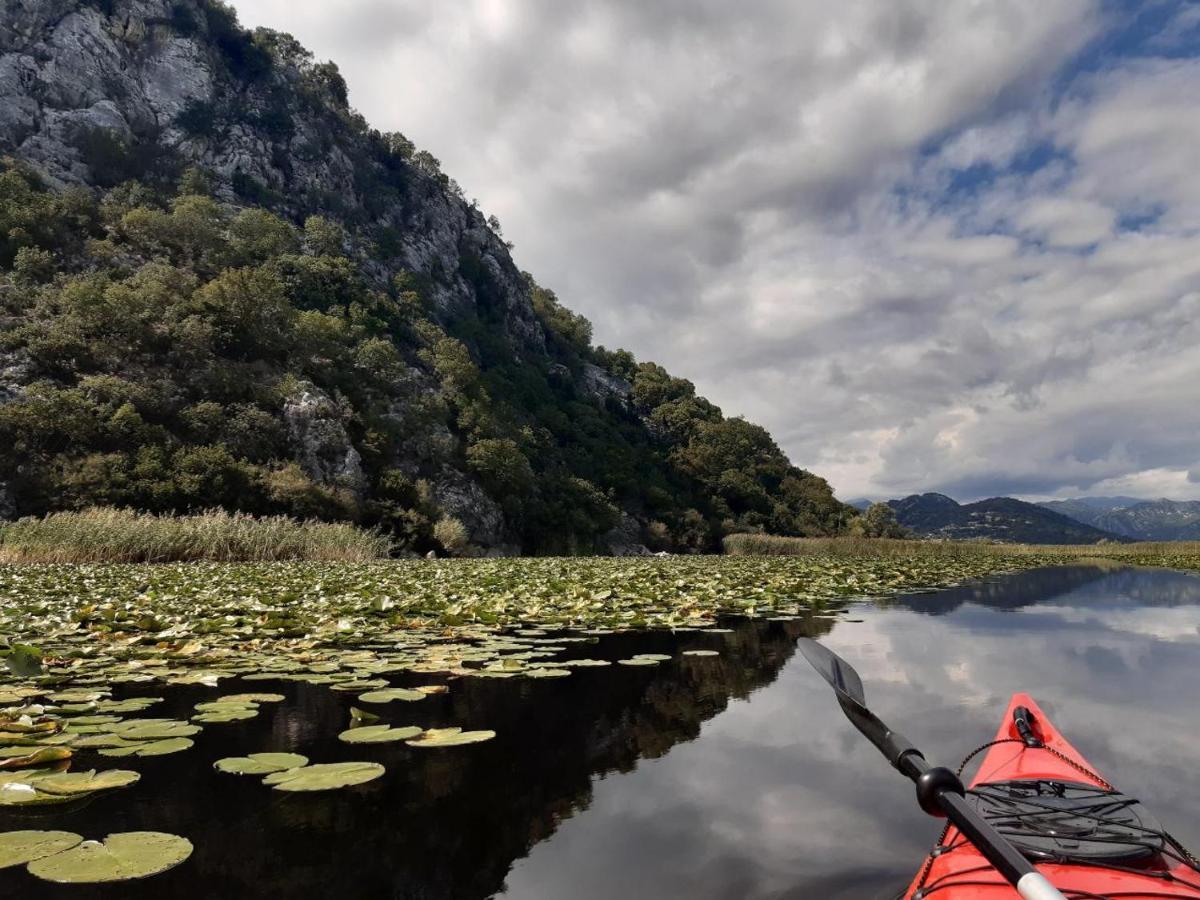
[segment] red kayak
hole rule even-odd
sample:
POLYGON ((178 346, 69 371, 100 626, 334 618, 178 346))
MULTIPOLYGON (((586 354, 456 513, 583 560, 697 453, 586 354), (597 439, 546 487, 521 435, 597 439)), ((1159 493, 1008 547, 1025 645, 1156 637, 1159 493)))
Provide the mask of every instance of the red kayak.
MULTIPOLYGON (((994 742, 975 752, 987 751, 965 798, 1067 898, 1200 898, 1200 871, 1195 860, 1135 800, 1116 791, 1057 730, 1029 695, 1015 694, 994 742)), ((955 827, 949 826, 904 896, 908 900, 1019 900, 1019 894, 955 827)))

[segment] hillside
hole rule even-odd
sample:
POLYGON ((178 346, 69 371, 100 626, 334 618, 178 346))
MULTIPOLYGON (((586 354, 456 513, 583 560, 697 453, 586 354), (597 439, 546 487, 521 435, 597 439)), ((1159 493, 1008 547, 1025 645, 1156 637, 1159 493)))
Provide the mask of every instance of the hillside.
POLYGON ((1041 506, 1066 515, 1078 521, 1131 539, 1153 541, 1183 541, 1200 540, 1200 501, 1174 501, 1166 499, 1148 501, 1123 498, 1084 498, 1069 500, 1043 502, 1041 506))
POLYGON ((942 494, 927 493, 890 501, 899 523, 921 536, 948 539, 984 539, 1014 543, 1045 544, 1086 544, 1104 540, 1125 540, 1109 532, 1098 529, 1037 505, 1006 497, 987 499, 963 505, 942 494))
POLYGON ((763 428, 722 414, 687 382, 629 354, 591 345, 591 326, 515 265, 496 221, 487 218, 430 156, 400 134, 375 131, 349 106, 346 86, 334 64, 318 62, 286 33, 242 30, 228 8, 206 0, 50 0, 0 9, 0 366, 0 512, 9 517, 104 504, 172 512, 212 507, 355 521, 384 528, 410 551, 541 553, 711 549, 729 531, 762 530, 795 535, 834 533, 856 513, 834 499, 826 481, 792 465, 763 428))

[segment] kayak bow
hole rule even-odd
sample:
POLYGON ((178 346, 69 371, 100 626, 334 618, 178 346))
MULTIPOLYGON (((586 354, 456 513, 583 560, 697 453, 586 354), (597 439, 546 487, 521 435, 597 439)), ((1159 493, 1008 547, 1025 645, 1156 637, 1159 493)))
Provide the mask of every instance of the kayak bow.
POLYGON ((802 637, 797 647, 833 689, 843 712, 899 772, 914 782, 919 804, 928 814, 949 819, 945 831, 904 896, 905 900, 1009 900, 1114 900, 1118 898, 1200 898, 1200 862, 1153 820, 1137 801, 1116 791, 1053 726, 1044 712, 1025 694, 1014 695, 996 738, 969 755, 957 773, 929 764, 921 751, 868 708, 861 678, 851 665, 823 645, 802 637), (974 756, 986 750, 986 755, 970 787, 965 789, 958 776, 974 756))
MULTIPOLYGON (((1200 898, 1200 874, 1187 854, 1135 800, 1116 791, 1062 735, 1030 696, 1016 693, 1010 703, 994 741, 983 747, 987 752, 964 797, 1024 855, 1036 863, 1039 872, 1067 898, 1200 898)), ((909 900, 1002 900, 1019 895, 957 828, 950 824, 904 895, 909 900)))

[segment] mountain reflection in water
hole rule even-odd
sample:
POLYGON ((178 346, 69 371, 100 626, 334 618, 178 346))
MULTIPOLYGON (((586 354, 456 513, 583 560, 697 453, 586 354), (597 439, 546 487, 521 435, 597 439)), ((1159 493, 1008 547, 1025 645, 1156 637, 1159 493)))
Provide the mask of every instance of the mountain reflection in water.
MULTIPOLYGON (((1199 844, 1200 754, 1192 682, 1200 664, 1200 578, 1176 572, 1060 567, 939 592, 850 607, 842 617, 727 623, 730 633, 627 633, 569 646, 566 656, 618 659, 642 652, 675 656, 658 667, 581 668, 565 679, 456 679, 448 695, 386 706, 386 719, 398 724, 496 729, 494 742, 426 752, 399 745, 351 746, 336 741, 354 698, 312 684, 256 682, 253 690, 280 690, 288 699, 251 721, 207 727, 186 754, 137 760, 140 784, 81 806, 0 813, 0 829, 66 829, 96 838, 113 831, 158 830, 185 835, 196 845, 194 857, 176 870, 148 880, 102 887, 47 885, 14 868, 0 871, 3 896, 85 898, 206 897, 535 898, 865 898, 890 896, 905 882, 936 835, 937 824, 917 811, 909 788, 847 724, 829 693, 794 651, 798 635, 817 635, 858 666, 873 704, 938 761, 953 763, 992 734, 1009 693, 1027 688, 1047 707, 1074 742, 1126 790, 1140 796, 1185 841, 1199 844), (259 750, 295 750, 320 762, 368 758, 388 767, 385 777, 354 789, 309 795, 280 794, 251 779, 212 772, 214 759, 259 750), (692 649, 720 649, 719 658, 678 657, 692 649)), ((183 716, 212 690, 173 687, 154 715, 183 716)), ((429 677, 411 676, 397 684, 429 683, 429 677)))

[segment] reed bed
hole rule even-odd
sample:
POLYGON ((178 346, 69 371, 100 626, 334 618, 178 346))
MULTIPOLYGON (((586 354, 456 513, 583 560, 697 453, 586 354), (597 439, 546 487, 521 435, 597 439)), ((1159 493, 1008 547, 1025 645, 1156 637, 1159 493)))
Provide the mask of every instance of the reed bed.
POLYGON ((1036 545, 978 541, 903 540, 854 537, 816 538, 785 537, 759 534, 733 534, 724 539, 725 554, 736 556, 811 556, 900 559, 907 558, 960 559, 985 556, 1028 560, 1032 562, 1063 563, 1075 560, 1111 561, 1122 564, 1193 569, 1200 569, 1200 542, 1161 542, 1101 543, 1086 545, 1036 545))
POLYGON ((75 512, 56 512, 41 518, 25 518, 0 527, 0 563, 124 563, 192 561, 261 562, 288 560, 337 561, 366 561, 387 557, 392 545, 384 535, 348 524, 298 520, 283 516, 257 517, 215 509, 187 516, 159 515, 118 508, 93 508, 75 512))

